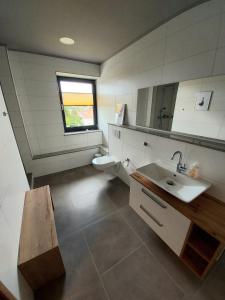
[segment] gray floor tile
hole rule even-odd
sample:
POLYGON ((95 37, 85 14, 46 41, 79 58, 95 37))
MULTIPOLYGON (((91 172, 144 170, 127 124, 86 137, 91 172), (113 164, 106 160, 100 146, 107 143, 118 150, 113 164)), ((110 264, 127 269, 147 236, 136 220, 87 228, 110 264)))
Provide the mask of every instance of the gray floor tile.
POLYGON ((53 199, 57 197, 61 198, 65 196, 65 192, 68 197, 72 197, 86 194, 90 192, 97 191, 98 191, 105 187, 106 183, 106 181, 102 179, 101 175, 95 175, 87 177, 83 178, 84 177, 78 178, 74 177, 73 179, 68 182, 62 182, 62 183, 57 185, 57 186, 52 185, 51 187, 53 198, 53 199))
POLYGON ((186 300, 223 300, 225 293, 225 254, 220 262, 202 282, 197 278, 183 265, 175 254, 157 236, 128 205, 129 199, 129 189, 121 180, 103 172, 95 170, 91 165, 79 168, 45 176, 35 179, 35 187, 48 184, 50 185, 55 208, 55 217, 59 241, 66 270, 66 276, 50 284, 36 293, 37 299, 66 300, 103 300, 108 299, 100 281, 94 264, 93 259, 103 277, 106 288, 111 300, 137 300, 170 300, 183 299, 183 293, 186 300), (142 245, 142 241, 146 245, 148 252, 142 245))
POLYGON ((117 178, 115 178, 113 179, 108 181, 108 183, 104 189, 105 192, 111 200, 112 201, 113 201, 116 206, 116 207, 120 208, 121 207, 129 204, 129 188, 127 185, 117 178))
POLYGON ((186 295, 191 297, 202 285, 202 281, 200 280, 188 269, 185 266, 173 252, 150 228, 133 210, 133 209, 127 206, 120 210, 123 216, 130 225, 137 233, 142 239, 145 243, 153 255, 162 265, 168 273, 184 292, 186 295))
POLYGON ((95 224, 91 226, 84 230, 85 236, 93 256, 96 264, 100 272, 103 273, 113 265, 140 245, 140 241, 135 234, 118 214, 114 214, 111 216, 107 217, 95 224))
MULTIPOLYGON (((55 208, 55 217, 58 236, 59 240, 66 238, 70 234, 81 229, 96 220, 114 211, 117 207, 117 201, 112 201, 116 198, 109 193, 108 192, 108 187, 114 185, 111 180, 112 180, 113 176, 97 170, 90 166, 83 167, 41 177, 35 179, 35 185, 38 186, 48 184, 50 185, 51 192, 55 208)), ((120 180, 116 180, 116 184, 121 190, 118 194, 122 195, 119 199, 125 200, 125 193, 129 194, 129 189, 124 190, 121 186, 125 186, 120 180)))
MULTIPOLYGON (((78 195, 73 197, 65 195, 66 202, 63 197, 61 200, 61 204, 55 204, 55 214, 56 226, 59 239, 61 240, 73 232, 80 230, 84 227, 93 222, 113 212, 117 208, 105 192, 99 191, 95 191, 82 195, 78 195)), ((58 198, 57 202, 60 202, 58 198)))
MULTIPOLYGON (((34 186, 36 187, 41 186, 46 184, 55 185, 59 185, 64 183, 68 183, 76 179, 88 177, 88 174, 91 174, 91 177, 95 171, 98 173, 100 172, 96 170, 91 170, 90 171, 89 166, 82 167, 68 170, 43 176, 34 178, 34 186), (87 171, 88 169, 88 173, 87 171)), ((93 169, 92 166, 91 169, 93 169)))
POLYGON ((199 290, 196 294, 193 300, 224 300, 225 298, 225 264, 221 262, 220 261, 216 267, 210 272, 208 276, 203 283, 202 287, 199 290))
POLYGON ((128 257, 103 275, 103 279, 111 300, 175 300, 179 300, 183 299, 183 294, 175 285, 164 271, 161 266, 155 258, 149 254, 143 246, 128 257))
POLYGON ((86 300, 88 299, 93 300, 103 300, 107 299, 105 292, 102 286, 93 263, 89 253, 85 242, 81 234, 76 234, 65 240, 60 246, 61 251, 66 271, 66 276, 61 278, 57 280, 36 292, 36 299, 45 300, 45 299, 52 300, 62 300, 67 299, 86 300))

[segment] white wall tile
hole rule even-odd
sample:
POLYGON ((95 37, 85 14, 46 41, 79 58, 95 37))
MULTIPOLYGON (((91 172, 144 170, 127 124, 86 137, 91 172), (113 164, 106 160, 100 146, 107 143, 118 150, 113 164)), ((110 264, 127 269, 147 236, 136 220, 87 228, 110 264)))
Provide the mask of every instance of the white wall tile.
POLYGON ((56 79, 55 77, 55 81, 51 81, 31 80, 27 80, 23 81, 25 82, 26 95, 28 96, 37 97, 45 96, 46 97, 58 97, 58 89, 56 79))
POLYGON ((57 172, 82 166, 90 164, 94 156, 94 154, 98 152, 100 150, 97 148, 95 149, 87 150, 64 155, 60 155, 58 156, 35 160, 33 162, 33 168, 34 176, 36 177, 45 175, 57 172))
POLYGON ((100 74, 100 69, 99 65, 90 63, 86 63, 77 61, 72 61, 68 59, 64 59, 53 57, 35 54, 21 52, 13 51, 9 51, 9 57, 10 61, 18 61, 23 63, 47 66, 53 66, 56 71, 61 72, 65 72, 80 75, 99 76, 100 74))
POLYGON ((14 86, 11 76, 11 74, 6 74, 5 76, 1 76, 1 78, 0 79, 2 88, 4 95, 8 94, 12 94, 15 89, 14 86))
POLYGON ((45 125, 39 124, 35 126, 35 133, 36 135, 40 140, 43 136, 43 138, 47 137, 62 136, 63 136, 64 132, 63 124, 58 124, 50 125, 52 124, 45 125))
MULTIPOLYGON (((225 74, 225 48, 217 48, 223 47, 224 33, 223 27, 224 19, 225 5, 223 0, 212 0, 195 7, 181 14, 128 47, 104 63, 101 68, 102 74, 98 82, 98 114, 99 124, 104 134, 103 142, 108 143, 110 153, 122 160, 129 156, 134 166, 138 166, 152 161, 159 160, 175 169, 177 162, 170 160, 172 154, 177 150, 181 150, 184 155, 184 161, 189 164, 199 160, 202 176, 214 183, 209 192, 225 202, 225 188, 220 184, 224 182, 223 174, 225 158, 222 152, 217 155, 216 151, 179 142, 156 136, 143 134, 120 128, 122 136, 119 141, 114 135, 114 126, 107 127, 107 123, 114 123, 114 109, 116 101, 128 104, 126 122, 131 125, 135 124, 136 102, 125 95, 132 95, 136 100, 137 94, 137 89, 159 84, 194 79, 219 74, 225 74), (149 143, 147 147, 142 146, 144 138, 149 143)), ((213 107, 214 111, 216 122, 206 125, 211 132, 216 123, 224 124, 225 120, 219 102, 213 107)), ((124 181, 129 182, 127 171, 123 170, 119 174, 124 181)), ((178 115, 184 126, 185 121, 182 115, 178 115)), ((225 135, 220 129, 220 136, 225 135)), ((221 103, 225 102, 221 97, 221 103)))
POLYGON ((68 168, 75 168, 90 164, 95 154, 99 152, 99 149, 97 148, 95 149, 94 149, 78 152, 68 155, 67 164, 68 164, 68 168))
POLYGON ((6 99, 7 97, 7 108, 9 112, 20 112, 20 110, 19 105, 17 101, 15 103, 15 100, 16 94, 12 93, 8 94, 4 94, 5 96, 6 99))
POLYGON ((186 147, 185 143, 168 139, 150 135, 149 138, 150 139, 149 146, 149 154, 153 162, 159 160, 175 167, 177 163, 177 160, 171 161, 171 158, 174 152, 178 150, 182 152, 184 157, 184 159, 187 164, 186 155, 186 147))
MULTIPOLYGON (((147 142, 147 136, 145 133, 141 133, 138 135, 137 136, 136 131, 131 130, 127 129, 124 129, 123 132, 123 143, 128 145, 133 148, 136 148, 136 150, 140 150, 140 151, 144 152, 145 150, 144 142, 147 142)), ((115 129, 117 128, 115 127, 114 127, 115 129)))
POLYGON ((31 151, 32 156, 35 155, 41 154, 41 150, 39 144, 39 140, 37 139, 29 139, 29 143, 31 151))
POLYGON ((8 62, 5 55, 5 48, 4 50, 2 46, 0 50, 1 51, 0 58, 0 77, 2 77, 7 76, 10 72, 10 70, 8 62))
POLYGON ((224 173, 225 167, 225 153, 223 152, 212 150, 206 148, 202 148, 197 146, 192 145, 188 145, 187 148, 188 156, 188 160, 191 162, 195 162, 195 161, 199 162, 201 175, 204 177, 211 178, 215 181, 218 182, 225 183, 224 173))
POLYGON ((48 111, 45 110, 41 111, 33 111, 32 114, 32 124, 37 125, 49 125, 58 124, 62 124, 62 116, 61 111, 54 110, 48 111))
POLYGON ((23 121, 21 115, 22 114, 18 111, 11 111, 10 114, 11 124, 12 122, 13 127, 23 127, 23 121))
POLYGON ((97 145, 102 144, 102 132, 95 132, 87 134, 87 146, 97 145))
POLYGON ((14 133, 16 137, 17 142, 26 143, 27 145, 29 144, 25 142, 27 141, 27 139, 26 134, 23 127, 20 127, 12 129, 14 130, 14 133))
POLYGON ((109 133, 109 154, 114 155, 120 160, 124 159, 123 158, 123 154, 122 151, 123 147, 124 129, 122 128, 115 128, 114 126, 110 126, 108 127, 109 133), (120 137, 118 138, 115 134, 115 130, 119 131, 120 133, 120 137))
POLYGON ((221 0, 222 4, 222 11, 225 12, 225 2, 222 0, 221 0))
POLYGON ((137 168, 145 165, 150 163, 149 159, 148 154, 135 148, 130 147, 129 145, 124 143, 123 146, 123 157, 122 161, 128 158, 130 159, 130 163, 132 166, 132 167, 136 169, 137 168))
POLYGON ((211 50, 213 51, 206 52, 193 56, 187 58, 173 63, 167 64, 164 66, 163 75, 163 83, 186 80, 194 78, 206 77, 210 75, 213 67, 213 65, 215 54, 215 50, 211 50))
MULTIPOLYGON (((100 72, 99 65, 58 58, 27 53, 23 53, 14 51, 9 51, 9 57, 20 105, 32 153, 34 155, 89 146, 102 143, 101 133, 88 137, 87 133, 83 134, 64 136, 64 132, 62 116, 56 76, 56 72, 71 73, 81 75, 99 76, 100 72)), ((49 165, 50 170, 41 160, 38 160, 39 168, 38 174, 44 174, 55 170, 60 171, 60 166, 64 169, 70 166, 62 163, 54 167, 49 165), (42 166, 43 170, 41 171, 42 166)), ((37 169, 37 162, 27 162, 26 164, 37 169)), ((18 135, 22 134, 17 131, 18 135)))
POLYGON ((26 91, 25 82, 23 78, 20 78, 18 79, 14 77, 14 73, 12 73, 13 75, 14 81, 15 83, 16 93, 18 96, 23 95, 27 96, 26 95, 26 91))
POLYGON ((23 79, 28 81, 32 78, 33 81, 51 81, 53 77, 54 79, 56 76, 54 66, 48 65, 40 65, 33 63, 21 63, 22 67, 23 79))
POLYGON ((220 48, 216 51, 216 55, 215 62, 213 70, 213 75, 215 75, 224 74, 225 72, 225 46, 224 48, 220 48))
MULTIPOLYGON (((24 127, 23 126, 23 121, 21 115, 20 109, 12 76, 10 69, 8 58, 8 53, 5 47, 0 47, 0 65, 1 69, 0 74, 0 79, 6 103, 10 116, 11 123, 13 127, 14 133, 17 134, 18 132, 18 138, 16 135, 16 140, 19 146, 22 144, 26 145, 28 148, 28 143, 24 127)), ((23 156, 23 161, 25 165, 25 160, 23 156)))
MULTIPOLYGON (((9 118, 1 115, 0 118, 0 149, 1 153, 0 158, 0 225, 0 263, 1 267, 0 274, 0 278, 4 283, 12 292, 18 300, 32 300, 33 298, 31 289, 25 281, 20 285, 18 278, 17 262, 18 254, 19 242, 25 191, 30 189, 27 180, 12 129, 9 118)), ((7 111, 2 93, 0 90, 0 111, 7 111)))
POLYGON ((77 134, 73 135, 66 135, 65 138, 65 144, 71 148, 77 148, 86 147, 88 143, 88 135, 90 134, 77 134))
POLYGON ((217 44, 218 39, 220 31, 220 16, 215 16, 215 17, 205 20, 202 22, 193 25, 184 30, 175 33, 167 38, 166 47, 165 59, 165 63, 169 63, 173 61, 180 60, 197 54, 203 52, 208 51, 214 49, 217 44))
POLYGON ((202 4, 179 15, 171 20, 167 23, 167 34, 169 35, 177 31, 183 30, 188 27, 193 25, 194 24, 202 21, 213 16, 217 15, 221 13, 221 9, 223 5, 224 0, 215 0, 211 1, 208 1, 202 4))
MULTIPOLYGON (((43 110, 55 110, 59 111, 61 108, 59 97, 40 97, 28 96, 28 100, 29 102, 27 111, 43 110)), ((27 110, 25 106, 23 110, 27 110)))
POLYGON ((40 148, 40 152, 43 153, 48 153, 56 151, 59 151, 64 149, 65 140, 64 136, 56 136, 54 137, 49 137, 38 139, 39 144, 40 148))
POLYGON ((131 110, 127 109, 126 110, 125 118, 125 122, 126 124, 135 125, 136 123, 136 111, 131 110))
POLYGON ((23 80, 24 78, 23 70, 22 68, 22 64, 18 61, 14 60, 13 63, 10 64, 11 70, 13 74, 13 77, 17 80, 23 80))
POLYGON ((225 12, 221 17, 222 21, 221 22, 221 28, 219 41, 218 46, 220 48, 225 47, 225 12))

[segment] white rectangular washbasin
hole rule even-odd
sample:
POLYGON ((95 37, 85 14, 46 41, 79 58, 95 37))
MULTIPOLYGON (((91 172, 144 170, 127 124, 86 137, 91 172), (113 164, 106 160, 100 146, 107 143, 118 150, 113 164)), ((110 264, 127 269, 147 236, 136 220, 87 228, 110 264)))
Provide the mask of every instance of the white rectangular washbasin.
POLYGON ((205 181, 201 180, 193 179, 185 175, 174 172, 164 168, 155 163, 152 163, 145 166, 139 168, 135 171, 146 177, 158 186, 182 201, 188 203, 195 199, 201 194, 207 190, 211 185, 211 184, 205 181))

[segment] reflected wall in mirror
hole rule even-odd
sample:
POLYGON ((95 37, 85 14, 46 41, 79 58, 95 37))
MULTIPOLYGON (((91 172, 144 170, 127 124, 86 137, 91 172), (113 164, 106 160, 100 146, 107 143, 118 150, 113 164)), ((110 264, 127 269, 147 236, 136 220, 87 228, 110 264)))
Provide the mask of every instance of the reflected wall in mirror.
POLYGON ((176 132, 218 139, 225 140, 225 76, 216 76, 212 77, 198 79, 144 88, 138 90, 136 122, 136 126, 146 127, 166 131, 176 132))

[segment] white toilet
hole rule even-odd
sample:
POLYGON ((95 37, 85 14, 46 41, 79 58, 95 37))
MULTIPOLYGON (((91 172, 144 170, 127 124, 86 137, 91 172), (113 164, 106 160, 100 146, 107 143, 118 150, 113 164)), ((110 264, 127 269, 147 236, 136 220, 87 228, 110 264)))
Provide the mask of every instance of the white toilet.
POLYGON ((97 157, 92 160, 92 164, 96 169, 104 171, 117 164, 118 162, 115 157, 108 155, 102 155, 104 156, 97 157))

